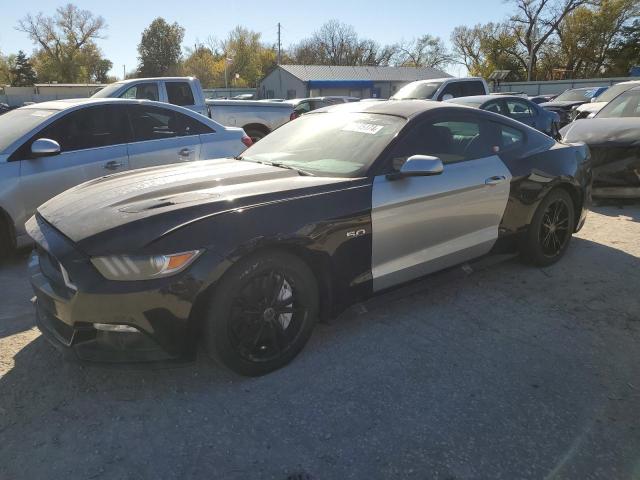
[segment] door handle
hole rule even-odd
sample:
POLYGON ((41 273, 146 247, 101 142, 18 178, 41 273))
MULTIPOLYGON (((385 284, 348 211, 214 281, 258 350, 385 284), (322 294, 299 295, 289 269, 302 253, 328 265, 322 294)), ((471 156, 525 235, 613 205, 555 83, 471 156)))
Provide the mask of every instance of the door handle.
POLYGON ((114 161, 110 161, 106 163, 105 163, 103 167, 108 170, 115 170, 123 166, 124 165, 120 162, 114 161))
POLYGON ((191 155, 192 152, 194 151, 188 148, 184 148, 178 152, 178 155, 182 157, 187 157, 191 155))
POLYGON ((506 176, 495 176, 488 178, 485 180, 485 184, 493 186, 502 183, 506 180, 506 176))

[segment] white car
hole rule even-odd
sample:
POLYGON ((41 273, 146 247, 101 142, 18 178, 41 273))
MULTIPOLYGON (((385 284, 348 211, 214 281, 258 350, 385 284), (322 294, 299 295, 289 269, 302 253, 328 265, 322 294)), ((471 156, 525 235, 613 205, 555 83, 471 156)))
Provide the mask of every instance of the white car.
POLYGON ((619 83, 607 89, 606 91, 596 98, 592 99, 591 103, 586 103, 576 107, 573 116, 573 120, 591 118, 601 110, 608 103, 612 100, 633 87, 640 86, 640 80, 636 81, 628 81, 619 83))
POLYGON ((37 207, 58 194, 80 183, 109 174, 147 167, 204 159, 238 156, 252 141, 241 128, 225 127, 210 119, 185 108, 157 102, 102 98, 51 101, 37 104, 10 111, 0 117, 0 256, 15 247, 30 243, 23 224, 34 214, 37 207))

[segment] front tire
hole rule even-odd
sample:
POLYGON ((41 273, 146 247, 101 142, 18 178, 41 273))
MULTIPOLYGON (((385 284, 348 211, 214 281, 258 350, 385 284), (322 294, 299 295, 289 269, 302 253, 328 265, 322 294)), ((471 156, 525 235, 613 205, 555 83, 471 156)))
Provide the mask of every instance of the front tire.
POLYGON ((310 337, 318 316, 319 305, 318 286, 312 271, 301 259, 288 253, 273 251, 250 256, 237 262, 225 275, 215 290, 209 306, 205 326, 205 347, 210 356, 238 374, 248 376, 259 376, 269 373, 286 365, 300 352, 310 337))
POLYGON ((572 198, 564 189, 554 189, 543 200, 538 207, 523 240, 521 251, 523 257, 527 262, 539 266, 548 266, 557 262, 565 253, 568 247, 575 228, 575 208, 572 198))

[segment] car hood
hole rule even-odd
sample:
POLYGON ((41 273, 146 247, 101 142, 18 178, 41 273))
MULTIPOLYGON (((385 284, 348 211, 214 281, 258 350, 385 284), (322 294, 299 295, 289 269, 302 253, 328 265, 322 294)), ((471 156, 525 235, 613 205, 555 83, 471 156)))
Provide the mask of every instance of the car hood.
POLYGON ((546 102, 539 104, 540 107, 545 108, 552 108, 569 109, 574 106, 580 105, 586 102, 582 101, 552 101, 550 102, 546 102))
POLYGON ((586 103, 576 108, 580 112, 591 112, 589 113, 597 112, 604 107, 607 103, 608 102, 589 102, 591 103, 586 103))
POLYGON ((560 132, 564 141, 569 142, 583 142, 590 146, 640 146, 640 118, 596 118, 592 119, 577 120, 563 128, 560 132))
POLYGON ((183 226, 203 218, 269 202, 280 201, 333 189, 339 184, 349 185, 354 179, 300 176, 296 171, 244 161, 229 159, 217 159, 142 169, 103 177, 77 186, 53 198, 38 208, 39 215, 90 255, 134 251, 183 226))

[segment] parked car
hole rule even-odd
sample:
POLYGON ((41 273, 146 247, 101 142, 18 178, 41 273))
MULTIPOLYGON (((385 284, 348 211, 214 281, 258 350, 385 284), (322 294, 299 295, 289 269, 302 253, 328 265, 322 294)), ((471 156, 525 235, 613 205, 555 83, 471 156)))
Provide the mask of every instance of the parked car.
POLYGON ((484 79, 479 77, 457 78, 446 78, 414 81, 404 86, 395 94, 390 98, 393 100, 399 100, 422 99, 441 101, 459 97, 482 95, 488 95, 490 92, 487 84, 484 79))
POLYGON ((541 95, 531 96, 530 95, 529 100, 536 104, 539 104, 549 102, 553 100, 557 95, 553 94, 549 95, 541 95))
POLYGON ((635 87, 640 86, 640 80, 623 82, 622 82, 608 88, 608 90, 598 97, 591 100, 591 103, 586 103, 579 106, 574 110, 572 120, 591 118, 601 109, 611 101, 621 94, 630 89, 635 87))
POLYGON ((640 85, 621 94, 607 104, 591 120, 578 120, 565 127, 561 132, 565 142, 585 142, 591 151, 594 181, 594 195, 606 197, 640 198, 640 85))
POLYGON ((155 78, 143 78, 124 80, 110 84, 92 95, 93 98, 120 98, 156 101, 181 106, 206 116, 210 115, 205 101, 205 97, 199 80, 194 77, 157 77, 155 78))
POLYGON ((322 97, 303 98, 286 100, 284 102, 293 105, 293 111, 290 116, 291 121, 308 112, 329 106, 343 103, 360 101, 360 99, 356 97, 342 96, 326 96, 322 97))
POLYGON ((272 131, 289 121, 294 107, 286 102, 270 101, 220 100, 207 100, 210 118, 224 125, 242 127, 253 142, 257 142, 272 131))
POLYGON ((555 112, 547 111, 527 99, 520 96, 494 95, 482 95, 478 96, 462 97, 448 100, 447 102, 455 103, 493 112, 506 116, 530 126, 552 137, 559 138, 559 130, 560 116, 555 112))
POLYGON ((38 206, 59 193, 82 182, 109 174, 145 167, 217 157, 238 155, 251 142, 241 129, 225 127, 188 109, 156 102, 94 98, 46 102, 10 111, 0 117, 0 246, 0 252, 5 254, 14 247, 29 243, 24 224, 38 206))
POLYGON ((597 98, 600 94, 606 90, 606 87, 589 87, 587 88, 579 88, 567 90, 549 102, 540 103, 539 106, 547 110, 555 112, 560 116, 561 127, 573 120, 572 115, 572 109, 590 101, 593 98, 597 98))
POLYGON ((347 103, 311 112, 273 132, 238 157, 155 168, 108 177, 73 188, 42 205, 28 223, 28 231, 39 247, 30 262, 31 280, 36 296, 37 323, 46 337, 72 355, 85 360, 131 361, 193 358, 200 338, 209 353, 242 375, 263 375, 288 363, 301 351, 318 319, 335 315, 347 306, 390 287, 494 251, 512 251, 519 245, 526 260, 543 267, 559 260, 567 250, 572 234, 582 227, 589 204, 590 175, 587 146, 562 144, 519 122, 484 111, 446 103, 416 101, 347 103))
POLYGON ((256 99, 256 94, 254 93, 246 93, 244 94, 240 94, 232 97, 231 99, 236 100, 252 100, 256 99))

